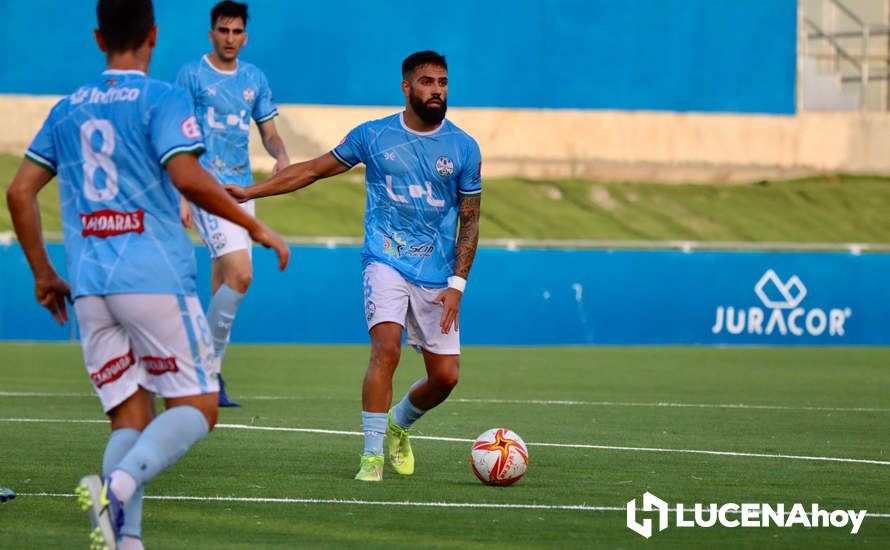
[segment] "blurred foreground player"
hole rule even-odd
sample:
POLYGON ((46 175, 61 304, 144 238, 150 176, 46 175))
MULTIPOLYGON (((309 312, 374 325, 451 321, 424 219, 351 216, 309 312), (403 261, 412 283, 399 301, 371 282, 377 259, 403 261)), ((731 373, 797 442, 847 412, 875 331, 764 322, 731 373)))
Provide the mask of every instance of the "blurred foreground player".
POLYGON ((98 25, 95 35, 99 48, 107 54, 107 70, 57 103, 29 148, 6 195, 15 230, 35 278, 35 292, 38 302, 49 309, 60 324, 67 320, 66 301, 74 301, 87 371, 113 428, 103 457, 102 476, 85 476, 76 490, 92 521, 92 548, 141 548, 142 489, 145 484, 176 461, 214 426, 217 416, 218 368, 206 320, 196 296, 194 250, 179 220, 180 192, 201 207, 245 227, 255 241, 275 249, 284 270, 289 254, 281 239, 238 206, 200 165, 197 157, 205 148, 189 97, 183 90, 145 76, 157 36, 151 0, 100 0, 97 7, 98 25), (42 238, 37 193, 58 174, 67 263, 71 286, 58 275, 49 261, 42 238), (153 393, 164 397, 166 410, 155 418, 153 393))

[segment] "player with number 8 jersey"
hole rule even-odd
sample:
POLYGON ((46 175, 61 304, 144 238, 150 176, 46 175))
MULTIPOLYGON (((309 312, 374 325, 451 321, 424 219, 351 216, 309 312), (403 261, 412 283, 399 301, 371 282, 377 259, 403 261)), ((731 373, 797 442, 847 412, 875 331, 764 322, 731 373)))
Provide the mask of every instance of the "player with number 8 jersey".
POLYGON ((96 9, 98 28, 94 32, 98 47, 106 54, 107 70, 57 103, 28 149, 5 196, 16 234, 35 279, 35 297, 61 325, 68 319, 66 302, 74 302, 86 370, 111 424, 100 475, 86 475, 75 489, 79 503, 91 519, 90 548, 140 550, 144 486, 179 459, 211 430, 217 421, 219 363, 214 352, 207 322, 196 294, 194 249, 179 221, 180 193, 201 207, 244 228, 255 241, 274 249, 284 270, 290 255, 281 238, 238 206, 197 161, 205 146, 187 92, 146 76, 157 36, 152 0, 99 0, 96 9), (37 193, 58 175, 68 271, 71 286, 56 273, 44 246, 37 193), (155 414, 156 395, 164 399, 165 412, 155 414))
POLYGON ((171 183, 164 165, 174 156, 184 153, 201 154, 204 145, 191 102, 184 90, 150 78, 139 71, 108 70, 64 98, 55 106, 25 154, 27 158, 58 173, 60 198, 68 268, 73 296, 124 293, 167 293, 191 296, 196 294, 194 249, 187 234, 178 224, 180 195, 171 183), (160 162, 144 162, 149 157, 160 162), (107 237, 124 236, 121 240, 107 237))

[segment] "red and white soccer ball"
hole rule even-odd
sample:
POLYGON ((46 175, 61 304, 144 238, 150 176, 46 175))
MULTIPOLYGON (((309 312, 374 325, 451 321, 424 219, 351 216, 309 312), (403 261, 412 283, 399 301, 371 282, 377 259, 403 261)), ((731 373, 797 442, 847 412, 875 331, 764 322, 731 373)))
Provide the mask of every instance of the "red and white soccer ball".
POLYGON ((528 452, 524 441, 513 431, 503 428, 494 428, 484 432, 475 440, 471 452, 471 463, 474 473, 483 483, 491 485, 509 485, 517 481, 525 474, 528 464, 528 452))

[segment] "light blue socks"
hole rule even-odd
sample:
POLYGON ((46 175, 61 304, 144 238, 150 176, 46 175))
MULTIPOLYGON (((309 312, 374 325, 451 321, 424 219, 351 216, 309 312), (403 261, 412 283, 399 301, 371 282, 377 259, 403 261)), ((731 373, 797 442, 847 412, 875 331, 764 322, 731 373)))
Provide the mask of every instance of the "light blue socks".
POLYGON ((416 408, 411 402, 407 393, 402 400, 392 409, 393 419, 396 425, 404 429, 408 429, 420 418, 424 415, 426 411, 416 408))
MULTIPOLYGON (((135 443, 115 468, 129 474, 140 488, 183 456, 188 449, 206 436, 209 430, 205 417, 197 408, 190 406, 177 406, 167 410, 154 419, 141 434, 135 443)), ((120 499, 128 504, 131 498, 114 490, 120 499)), ((115 489, 113 476, 112 489, 115 489)))
POLYGON ((239 306, 245 295, 234 290, 223 283, 212 297, 207 314, 207 318, 213 341, 214 351, 218 357, 222 357, 228 344, 233 319, 239 306))
POLYGON ((388 413, 377 413, 362 411, 362 427, 364 434, 364 448, 363 455, 383 456, 383 442, 388 420, 388 413))
MULTIPOLYGON (((112 431, 107 444, 103 458, 102 469, 103 478, 109 476, 116 468, 125 455, 129 452, 141 435, 139 431, 127 428, 112 431)), ((141 524, 143 501, 143 488, 139 487, 124 507, 124 523, 119 535, 141 538, 141 524)))

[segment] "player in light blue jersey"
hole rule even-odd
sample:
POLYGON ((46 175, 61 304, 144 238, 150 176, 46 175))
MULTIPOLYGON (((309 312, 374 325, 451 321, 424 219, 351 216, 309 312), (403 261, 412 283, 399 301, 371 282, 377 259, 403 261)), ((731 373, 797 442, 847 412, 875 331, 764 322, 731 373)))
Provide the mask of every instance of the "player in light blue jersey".
MULTIPOLYGON (((248 186, 253 184, 248 155, 250 120, 255 121, 266 150, 276 159, 273 174, 290 163, 273 119, 278 115, 266 77, 258 67, 238 60, 238 54, 247 41, 246 24, 249 12, 246 4, 226 0, 217 4, 211 11, 209 38, 212 45, 211 53, 182 66, 175 81, 187 91, 195 103, 196 114, 205 139, 206 151, 200 161, 221 183, 248 186)), ((212 262, 211 283, 212 298, 207 312, 215 349, 221 360, 227 346, 233 320, 252 279, 252 271, 249 236, 242 228, 197 207, 191 209, 183 202, 182 221, 187 228, 193 223, 211 253, 212 262)), ((224 382, 220 377, 219 406, 240 406, 228 399, 224 382)), ((255 206, 250 202, 243 206, 253 215, 255 206)))
POLYGON ((77 489, 80 502, 90 511, 92 548, 141 548, 142 491, 145 484, 172 464, 213 428, 217 417, 218 366, 206 321, 196 295, 194 250, 179 220, 180 193, 207 210, 245 227, 253 239, 276 250, 283 270, 289 254, 281 239, 238 206, 197 161, 205 145, 188 95, 181 89, 145 76, 157 36, 151 0, 98 0, 96 42, 107 55, 107 70, 59 101, 32 142, 6 195, 16 233, 34 275, 36 299, 61 323, 67 320, 66 300, 74 302, 87 371, 113 428, 103 457, 102 476, 85 476, 77 489), (69 284, 58 275, 49 260, 42 238, 37 193, 58 174, 69 284), (164 397, 166 411, 155 417, 154 395, 164 397))
POLYGON ((362 397, 365 446, 356 480, 380 481, 385 453, 396 472, 407 476, 414 472, 414 458, 408 439, 408 428, 427 411, 444 401, 458 381, 459 354, 458 311, 477 245, 481 194, 481 157, 477 143, 446 118, 448 81, 446 59, 432 51, 414 53, 402 63, 405 111, 379 120, 367 122, 353 129, 330 154, 290 166, 268 180, 248 188, 228 185, 226 189, 241 201, 293 191, 362 163, 366 166, 366 205, 363 262, 365 313, 371 339, 371 356, 364 380, 362 397), (399 362, 403 329, 407 329, 407 342, 423 352, 427 375, 416 382, 402 400, 391 410, 393 374, 399 362))

